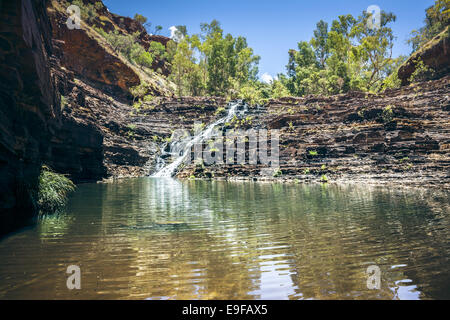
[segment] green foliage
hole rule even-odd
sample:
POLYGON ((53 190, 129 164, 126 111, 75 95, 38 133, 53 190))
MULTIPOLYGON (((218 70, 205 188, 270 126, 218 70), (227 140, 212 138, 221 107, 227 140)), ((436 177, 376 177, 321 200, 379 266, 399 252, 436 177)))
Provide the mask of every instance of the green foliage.
POLYGON ((153 58, 151 54, 150 53, 143 50, 139 50, 139 52, 136 51, 131 55, 134 56, 134 61, 139 65, 143 67, 151 68, 153 63, 153 58))
POLYGON ((387 107, 383 109, 382 116, 382 117, 384 123, 389 123, 393 121, 394 115, 394 106, 390 105, 387 106, 387 107))
MULTIPOLYGON (((259 57, 253 54, 253 50, 248 47, 246 39, 242 37, 235 38, 228 33, 225 37, 218 21, 214 20, 210 24, 205 23, 201 24, 201 34, 189 36, 185 27, 179 25, 176 30, 180 35, 176 44, 171 44, 167 54, 172 65, 172 73, 170 78, 177 86, 178 95, 191 95, 236 96, 240 94, 241 87, 250 82, 255 82, 257 78, 259 57)), ((252 89, 247 86, 243 91, 242 95, 255 97, 255 92, 248 92, 252 89)))
POLYGON ((204 92, 205 84, 202 78, 200 67, 196 62, 194 48, 188 37, 186 37, 177 44, 175 53, 172 60, 172 72, 169 78, 171 80, 177 85, 177 92, 179 96, 191 95, 196 96, 200 95, 204 92))
POLYGON ((424 64, 422 59, 419 58, 415 60, 415 68, 414 72, 410 75, 409 82, 411 83, 425 81, 434 77, 435 71, 431 68, 424 64))
MULTIPOLYGON (((136 102, 136 99, 144 98, 151 90, 151 88, 149 84, 143 81, 139 84, 140 85, 130 88, 130 92, 133 96, 133 102, 136 102)), ((139 102, 139 108, 141 104, 142 104, 140 100, 139 102)))
POLYGON ((104 8, 104 6, 102 2, 98 1, 99 2, 95 2, 94 6, 96 10, 100 10, 104 8))
POLYGON ((61 110, 64 110, 68 103, 66 97, 62 95, 61 96, 60 104, 61 110))
POLYGON ((161 25, 157 25, 156 27, 155 25, 155 28, 153 32, 153 34, 157 35, 158 34, 163 30, 163 27, 161 25))
POLYGON ((143 97, 143 102, 150 103, 154 101, 155 99, 155 98, 152 94, 148 94, 143 97))
POLYGON ((405 56, 399 56, 398 58, 394 59, 393 58, 393 62, 390 67, 392 71, 389 71, 390 75, 385 78, 382 85, 383 90, 386 89, 391 89, 400 88, 401 86, 402 81, 401 80, 398 76, 398 71, 403 62, 408 58, 405 56))
POLYGON ((135 130, 137 126, 134 124, 128 124, 127 127, 129 130, 134 131, 135 130))
POLYGON ((142 25, 143 25, 147 22, 147 18, 144 16, 140 14, 136 13, 134 17, 134 21, 135 20, 142 25))
POLYGON ((318 64, 320 68, 325 68, 325 61, 327 60, 329 52, 328 29, 328 25, 329 24, 322 20, 317 23, 316 27, 318 27, 314 31, 314 36, 312 40, 311 39, 311 44, 315 51, 315 55, 317 59, 318 64))
POLYGON ((263 105, 267 102, 267 98, 264 94, 262 88, 257 86, 257 84, 253 83, 248 83, 241 85, 239 91, 237 95, 237 98, 241 99, 248 103, 248 104, 252 106, 257 105, 263 105))
POLYGON ((149 50, 153 55, 153 56, 158 58, 158 60, 163 60, 168 58, 168 54, 167 54, 165 46, 160 43, 155 41, 151 41, 150 43, 149 50))
POLYGON ((292 132, 295 131, 295 128, 292 121, 291 121, 287 124, 289 125, 288 130, 292 132))
POLYGON ((328 183, 328 177, 326 175, 322 175, 320 181, 322 183, 328 183))
POLYGON ((271 85, 270 97, 274 99, 290 96, 290 93, 288 89, 283 83, 283 82, 278 80, 274 80, 271 85))
POLYGON ((309 153, 310 156, 318 156, 318 152, 314 150, 310 150, 309 153))
POLYGON ((81 0, 73 0, 71 4, 74 5, 78 6, 80 8, 81 18, 81 19, 89 24, 92 24, 95 19, 96 19, 98 15, 97 10, 102 8, 102 3, 100 2, 96 2, 94 6, 94 4, 86 4, 81 0))
POLYGON ((450 23, 450 0, 435 0, 435 4, 427 9, 426 12, 425 26, 418 30, 414 30, 411 34, 411 38, 407 41, 412 47, 413 52, 417 51, 420 47, 424 45, 434 37, 443 31, 450 23))
POLYGON ((66 203, 68 194, 75 190, 75 186, 70 179, 61 174, 56 173, 48 167, 44 165, 41 169, 41 173, 39 177, 38 198, 38 205, 41 213, 53 213, 63 208, 66 203))
POLYGON ((281 175, 283 174, 281 169, 280 168, 276 169, 273 173, 273 177, 275 178, 283 176, 281 175))
POLYGON ((385 84, 384 80, 394 73, 399 65, 399 59, 392 59, 391 54, 394 37, 391 29, 388 25, 396 20, 395 14, 381 12, 381 27, 377 29, 370 29, 367 22, 372 16, 365 12, 356 19, 349 15, 342 15, 332 22, 332 26, 328 30, 328 24, 322 20, 318 23, 313 37, 309 43, 304 41, 298 43, 298 50, 290 50, 287 67, 287 74, 279 77, 281 82, 289 91, 291 95, 300 96, 311 94, 322 94, 327 95, 348 92, 349 90, 378 91, 386 87, 394 87, 399 83, 393 76, 385 84))
POLYGON ((215 113, 215 115, 221 115, 225 113, 226 111, 227 110, 223 107, 218 107, 215 113))
POLYGON ((137 32, 133 34, 121 34, 116 30, 112 32, 107 33, 102 30, 96 29, 106 40, 110 44, 114 51, 115 51, 123 56, 129 61, 141 67, 151 68, 153 63, 154 57, 151 52, 146 51, 143 46, 139 45, 138 39, 139 33, 137 32))

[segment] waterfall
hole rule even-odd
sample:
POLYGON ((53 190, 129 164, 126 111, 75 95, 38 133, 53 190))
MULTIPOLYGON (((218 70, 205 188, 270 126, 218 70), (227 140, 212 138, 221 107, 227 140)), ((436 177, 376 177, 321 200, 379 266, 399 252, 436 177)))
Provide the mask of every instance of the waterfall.
POLYGON ((178 154, 177 158, 170 164, 166 165, 165 160, 162 158, 169 156, 164 150, 162 156, 157 159, 157 172, 152 177, 164 178, 171 177, 175 175, 178 168, 185 160, 187 156, 191 154, 191 148, 195 145, 203 142, 211 137, 215 128, 228 122, 236 115, 240 106, 242 106, 242 101, 238 101, 229 103, 227 115, 219 119, 191 137, 186 141, 175 141, 171 143, 170 148, 172 154, 178 154))

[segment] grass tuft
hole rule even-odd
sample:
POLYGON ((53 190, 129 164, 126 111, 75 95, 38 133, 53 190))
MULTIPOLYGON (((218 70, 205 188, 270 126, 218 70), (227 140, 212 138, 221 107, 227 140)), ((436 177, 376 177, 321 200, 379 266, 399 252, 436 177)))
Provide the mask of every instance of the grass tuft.
POLYGON ((69 193, 73 192, 76 188, 72 181, 63 175, 56 173, 47 166, 43 165, 41 169, 41 173, 39 178, 38 202, 40 213, 42 214, 53 213, 57 212, 62 209, 65 205, 67 201, 67 197, 69 193))

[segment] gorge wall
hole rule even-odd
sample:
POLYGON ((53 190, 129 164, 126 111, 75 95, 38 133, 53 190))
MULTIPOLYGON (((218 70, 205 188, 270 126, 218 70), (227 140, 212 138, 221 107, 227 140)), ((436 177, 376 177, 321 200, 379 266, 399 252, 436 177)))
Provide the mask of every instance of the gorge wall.
MULTIPOLYGON (((450 76, 438 80, 425 82, 378 94, 368 94, 356 92, 328 97, 309 96, 304 98, 285 98, 271 101, 264 107, 259 110, 250 110, 245 119, 229 125, 227 129, 242 130, 253 128, 269 129, 267 131, 279 130, 280 166, 272 169, 270 176, 263 170, 268 167, 261 164, 254 165, 224 164, 200 167, 193 164, 185 168, 178 176, 186 178, 193 176, 235 179, 315 181, 319 182, 326 177, 328 182, 393 183, 397 185, 436 186, 442 188, 450 188, 450 76)), ((247 140, 247 156, 252 151, 247 140)))
MULTIPOLYGON (((140 78, 133 70, 113 55, 108 55, 104 47, 84 30, 68 33, 65 25, 66 17, 53 7, 57 2, 30 0, 2 1, 0 5, 1 30, 0 37, 0 234, 4 234, 36 216, 37 183, 41 166, 44 162, 58 172, 68 174, 75 182, 96 181, 108 176, 108 163, 114 163, 114 157, 108 157, 112 150, 105 148, 105 144, 114 145, 113 139, 105 139, 105 131, 97 119, 108 113, 127 105, 121 114, 130 111, 128 87, 140 83, 140 78), (85 104, 89 106, 87 110, 83 110, 85 104), (77 82, 77 76, 83 79, 77 82)), ((133 154, 133 147, 123 149, 118 152, 133 154)), ((138 156, 131 159, 140 165, 144 161, 138 156)))
MULTIPOLYGON (((226 100, 218 97, 175 98, 173 85, 164 77, 169 70, 164 61, 156 61, 151 70, 141 70, 118 55, 93 29, 95 25, 125 33, 140 32, 139 42, 146 48, 152 40, 167 44, 168 38, 148 35, 140 24, 129 18, 115 15, 103 7, 91 26, 83 24, 81 29, 69 30, 66 25, 68 16, 62 1, 17 0, 0 2, 0 78, 0 235, 18 226, 37 215, 36 201, 37 183, 41 165, 46 164, 77 182, 92 182, 105 179, 148 175, 154 171, 156 160, 162 148, 167 148, 173 130, 181 128, 193 130, 195 122, 211 123, 223 113, 226 100), (143 82, 147 83, 152 97, 136 107, 130 88, 143 82)), ((251 117, 251 123, 243 121, 236 128, 263 128, 280 130, 280 179, 297 179, 301 181, 317 181, 324 175, 333 181, 366 180, 391 181, 408 184, 449 186, 449 110, 449 76, 438 80, 422 83, 377 95, 354 93, 329 97, 285 98, 271 101, 264 107, 251 109, 244 117, 251 117)), ((205 176, 227 179, 242 177, 259 180, 262 166, 222 165, 198 169, 193 165, 183 169, 178 177, 205 176)), ((84 4, 98 1, 85 0, 84 4)))
POLYGON ((36 211, 35 203, 37 179, 42 161, 48 155, 53 131, 61 126, 61 115, 55 88, 55 83, 49 67, 49 58, 52 54, 51 29, 49 21, 46 17, 46 8, 44 3, 40 1, 23 0, 25 1, 2 1, 0 15, 1 22, 0 45, 0 70, 1 75, 0 90, 0 225, 0 233, 4 233, 34 215, 36 211))
POLYGON ((52 27, 49 20, 45 1, 22 0, 24 1, 5 1, 1 3, 0 63, 1 67, 0 100, 0 223, 0 235, 32 218, 36 215, 37 183, 41 165, 45 162, 60 172, 69 173, 78 181, 98 179, 104 175, 101 156, 103 138, 96 128, 79 122, 72 118, 64 116, 61 110, 61 100, 58 88, 61 84, 55 66, 52 27))

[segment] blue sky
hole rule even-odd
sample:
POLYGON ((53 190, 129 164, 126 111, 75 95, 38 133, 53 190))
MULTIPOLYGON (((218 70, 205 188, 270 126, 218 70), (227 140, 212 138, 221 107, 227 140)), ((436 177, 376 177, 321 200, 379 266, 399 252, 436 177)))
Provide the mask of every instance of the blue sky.
POLYGON ((246 37, 250 47, 254 49, 255 53, 261 56, 260 67, 260 75, 267 73, 274 76, 281 72, 285 73, 285 67, 288 58, 287 53, 289 49, 296 48, 299 41, 310 41, 317 22, 322 19, 331 24, 332 20, 343 14, 351 14, 357 16, 371 5, 378 5, 382 10, 395 13, 398 19, 392 26, 394 33, 397 38, 394 50, 394 56, 410 54, 410 48, 405 42, 412 30, 422 27, 425 16, 425 9, 434 4, 434 0, 286 0, 161 0, 157 1, 143 0, 103 0, 111 12, 126 16, 133 17, 136 12, 145 16, 155 25, 162 25, 164 29, 162 35, 170 36, 169 27, 176 25, 187 25, 189 35, 200 31, 200 23, 209 22, 213 19, 219 20, 225 33, 230 33, 234 36, 242 35, 246 37))

